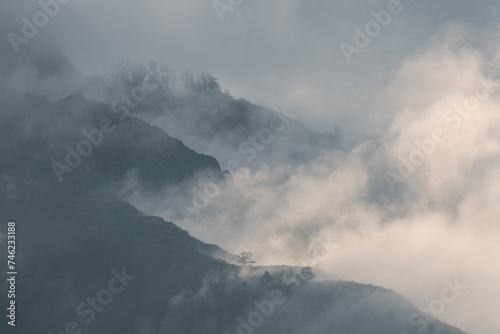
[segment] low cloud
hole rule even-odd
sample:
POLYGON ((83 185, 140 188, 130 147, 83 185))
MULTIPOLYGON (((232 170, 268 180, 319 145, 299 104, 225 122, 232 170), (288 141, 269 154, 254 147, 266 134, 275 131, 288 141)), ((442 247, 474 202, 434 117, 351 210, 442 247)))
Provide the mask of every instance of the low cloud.
MULTIPOLYGON (((280 165, 253 171, 242 167, 232 178, 241 198, 236 198, 223 190, 200 215, 193 216, 189 224, 178 223, 204 241, 217 244, 232 252, 252 251, 259 264, 282 264, 301 265, 316 247, 315 240, 325 238, 340 246, 319 263, 321 277, 371 283, 394 289, 408 297, 418 306, 427 307, 430 301, 438 297, 444 280, 458 277, 468 288, 459 301, 449 306, 439 318, 465 330, 493 334, 500 326, 496 319, 496 303, 500 296, 496 283, 500 278, 500 272, 491 260, 500 257, 500 250, 496 241, 500 232, 497 222, 500 212, 496 203, 500 190, 500 140, 498 136, 500 124, 498 72, 495 64, 500 53, 484 53, 474 46, 475 37, 466 25, 446 25, 420 54, 407 58, 385 86, 382 95, 394 109, 394 116, 386 132, 377 140, 361 143, 348 152, 326 152, 311 164, 299 167, 280 165), (408 160, 414 150, 420 150, 424 161, 392 191, 384 174, 388 171, 396 173, 402 158, 408 160), (431 138, 438 127, 448 139, 435 145, 429 156, 416 144, 431 138), (478 91, 482 97, 476 106, 470 105, 461 113, 452 109, 457 105, 467 105, 478 91), (455 121, 446 121, 453 116, 455 121)), ((170 218, 173 210, 149 204, 150 212, 170 218)), ((141 208, 147 205, 136 199, 134 203, 141 208)), ((498 39, 494 33, 491 40, 498 39)))

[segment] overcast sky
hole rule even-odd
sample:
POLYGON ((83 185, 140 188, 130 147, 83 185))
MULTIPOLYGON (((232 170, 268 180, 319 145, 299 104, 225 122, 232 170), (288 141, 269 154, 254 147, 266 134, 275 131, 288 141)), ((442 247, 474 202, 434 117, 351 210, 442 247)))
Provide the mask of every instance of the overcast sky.
MULTIPOLYGON (((366 23, 374 19, 369 12, 387 9, 390 0, 351 1, 329 0, 244 0, 231 11, 224 12, 222 21, 211 0, 153 1, 140 2, 127 0, 102 1, 92 0, 73 0, 63 6, 35 38, 51 37, 61 44, 72 63, 87 73, 103 73, 112 64, 126 57, 147 61, 153 58, 177 70, 207 71, 218 77, 223 88, 229 89, 234 95, 268 107, 282 108, 285 104, 299 115, 299 120, 319 131, 328 131, 339 125, 348 139, 363 139, 376 137, 386 129, 395 111, 380 96, 380 91, 405 58, 418 54, 444 25, 452 21, 466 23, 482 29, 497 22, 499 15, 497 1, 492 0, 478 1, 452 0, 433 1, 427 0, 402 0, 398 12, 371 42, 367 47, 352 55, 352 61, 349 65, 339 45, 343 41, 354 46, 355 27, 365 28, 366 23)), ((36 0, 2 4, 3 37, 10 31, 21 34, 22 17, 31 18, 40 8, 36 0)))
MULTIPOLYGON (((442 117, 452 106, 467 101, 492 73, 498 82, 500 51, 498 0, 471 1, 459 0, 402 0, 392 17, 366 47, 358 49, 348 62, 340 47, 341 42, 354 45, 355 27, 361 28, 374 19, 369 12, 387 10, 390 0, 349 1, 325 0, 244 0, 221 20, 211 0, 147 1, 116 0, 110 1, 74 0, 63 6, 35 38, 39 40, 52 39, 61 45, 71 62, 87 74, 100 74, 124 58, 147 61, 154 59, 177 70, 208 71, 218 78, 223 89, 228 89, 236 96, 267 107, 288 108, 302 122, 319 131, 327 131, 339 126, 346 139, 359 142, 351 152, 329 154, 305 169, 284 171, 292 176, 279 188, 272 180, 281 179, 280 170, 235 175, 236 184, 256 203, 242 219, 248 219, 248 233, 234 233, 230 225, 238 213, 215 217, 220 229, 208 224, 189 232, 234 251, 243 244, 249 247, 257 240, 265 242, 274 237, 267 226, 318 224, 324 221, 349 222, 353 211, 363 233, 346 236, 341 249, 328 268, 345 278, 394 288, 419 305, 425 305, 438 293, 443 278, 458 276, 467 280, 471 288, 461 301, 449 307, 442 319, 477 333, 498 334, 499 269, 491 262, 499 257, 498 194, 500 187, 500 142, 499 91, 491 91, 491 97, 482 102, 474 117, 464 116, 463 125, 455 127, 442 117), (407 160, 416 149, 415 141, 428 140, 437 128, 443 128, 448 137, 413 175, 399 185, 398 200, 385 205, 378 201, 388 190, 383 171, 397 171, 402 156, 407 160)), ((40 8, 37 1, 8 2, 0 9, 1 49, 22 58, 25 45, 15 54, 7 38, 9 31, 21 35, 22 17, 31 18, 40 8)), ((268 259, 271 264, 283 260, 283 256, 268 259)), ((277 243, 276 251, 288 249, 277 243)))

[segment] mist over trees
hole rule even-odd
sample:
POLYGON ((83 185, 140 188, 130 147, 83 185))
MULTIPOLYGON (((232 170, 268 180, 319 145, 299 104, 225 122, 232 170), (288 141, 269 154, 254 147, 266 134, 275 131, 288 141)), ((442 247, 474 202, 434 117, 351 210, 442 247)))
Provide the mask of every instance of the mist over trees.
POLYGON ((141 85, 145 82, 150 81, 155 81, 161 84, 164 89, 168 92, 185 96, 214 93, 220 93, 222 92, 217 80, 212 74, 203 72, 197 75, 195 75, 189 71, 185 70, 180 74, 166 65, 158 63, 157 61, 152 60, 145 64, 141 61, 123 60, 112 66, 109 71, 109 74, 105 75, 106 78, 115 83, 126 83, 132 86, 136 86, 141 85))

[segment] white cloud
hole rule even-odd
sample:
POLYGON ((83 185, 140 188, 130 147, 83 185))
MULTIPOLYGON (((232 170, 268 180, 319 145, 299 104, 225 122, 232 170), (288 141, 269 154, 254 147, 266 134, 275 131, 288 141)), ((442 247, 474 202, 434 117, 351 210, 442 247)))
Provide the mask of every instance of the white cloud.
MULTIPOLYGON (((500 271, 494 262, 500 255, 497 199, 500 191, 500 113, 500 87, 483 83, 497 79, 495 63, 499 54, 481 52, 468 25, 446 25, 423 51, 406 59, 380 92, 394 113, 390 127, 379 140, 362 143, 347 153, 333 152, 327 153, 310 165, 297 168, 282 166, 252 172, 243 168, 234 177, 234 183, 244 197, 242 201, 222 195, 190 225, 183 226, 202 240, 216 243, 233 252, 252 251, 260 264, 290 263, 300 265, 314 251, 316 238, 321 236, 341 245, 329 258, 320 263, 324 278, 335 278, 375 284, 394 289, 408 297, 417 305, 425 307, 441 292, 443 280, 457 278, 469 287, 460 299, 448 307, 440 318, 467 331, 491 334, 498 332, 500 321, 495 320, 500 292, 496 283, 500 278, 500 271), (398 157, 407 159, 418 147, 416 143, 431 138, 435 128, 440 128, 448 140, 436 145, 420 166, 391 192, 382 173, 388 169, 397 173, 398 157), (450 122, 443 117, 453 105, 467 103, 478 91, 483 98, 469 116, 450 122), (486 97, 484 87, 489 87, 493 92, 486 97)), ((169 212, 159 212, 168 217, 169 212)))

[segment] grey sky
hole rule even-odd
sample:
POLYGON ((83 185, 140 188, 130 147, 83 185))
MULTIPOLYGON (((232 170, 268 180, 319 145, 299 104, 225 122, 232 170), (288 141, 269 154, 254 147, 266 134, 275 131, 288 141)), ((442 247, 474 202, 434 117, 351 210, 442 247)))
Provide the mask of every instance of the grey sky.
MULTIPOLYGON (((340 126, 349 139, 363 139, 375 137, 385 130, 393 114, 380 98, 378 92, 405 58, 420 52, 439 28, 451 21, 463 22, 482 27, 498 22, 498 3, 493 0, 478 1, 448 0, 438 2, 426 0, 401 0, 401 13, 393 16, 391 20, 361 53, 352 55, 352 63, 348 64, 339 46, 342 41, 353 45, 354 27, 364 28, 365 24, 373 19, 369 11, 387 9, 389 0, 351 1, 325 0, 301 0, 244 1, 232 11, 224 12, 224 21, 220 20, 211 0, 159 1, 73 1, 60 7, 60 11, 34 38, 52 37, 61 45, 72 62, 86 73, 102 73, 112 64, 126 57, 146 61, 154 59, 180 70, 207 71, 219 78, 223 88, 227 88, 235 95, 266 106, 280 108, 286 104, 299 115, 299 120, 320 131, 332 130, 334 126, 340 126), (371 121, 359 122, 360 117, 371 121)), ((25 1, 21 4, 3 3, 2 9, 4 36, 8 30, 20 34, 23 16, 30 18, 40 8, 37 1, 25 1)))
MULTIPOLYGON (((500 272, 490 262, 498 253, 498 202, 500 148, 498 144, 500 96, 497 90, 460 129, 452 129, 442 116, 454 104, 465 101, 474 91, 477 85, 498 68, 500 38, 498 1, 432 0, 401 0, 401 7, 379 34, 348 63, 339 46, 342 41, 354 45, 355 27, 363 28, 374 19, 369 12, 387 9, 390 0, 346 1, 328 0, 245 0, 221 21, 211 0, 181 0, 119 1, 73 0, 69 4, 60 6, 59 11, 36 36, 37 42, 51 39, 60 44, 71 61, 89 75, 103 73, 113 64, 125 58, 147 61, 154 59, 178 70, 207 71, 219 78, 223 89, 227 88, 236 96, 264 106, 288 109, 300 121, 319 131, 327 131, 339 126, 348 140, 380 139, 372 143, 363 143, 344 156, 330 155, 311 165, 308 170, 292 170, 285 200, 272 181, 281 178, 279 171, 237 175, 236 179, 257 203, 248 213, 248 234, 234 233, 224 240, 219 231, 227 231, 235 215, 228 215, 227 224, 218 229, 205 225, 215 232, 213 241, 227 248, 227 240, 240 244, 273 237, 266 228, 256 229, 256 221, 268 227, 324 220, 349 222, 351 210, 362 216, 368 241, 359 241, 357 235, 346 237, 344 251, 331 260, 331 266, 346 277, 395 288, 425 306, 435 293, 429 286, 458 273, 476 287, 446 314, 446 320, 485 333, 498 333, 497 308, 500 291, 490 288, 499 284, 500 272), (372 182, 388 191, 383 171, 396 171, 402 157, 408 160, 417 149, 415 142, 427 140, 436 128, 444 128, 449 138, 400 186, 399 201, 380 208, 366 197, 372 182), (396 268, 408 277, 396 276, 388 277, 386 268, 396 268), (381 259, 393 267, 367 268, 381 259), (416 280, 427 286, 421 289, 411 286, 416 280), (394 228, 379 223, 394 220, 394 228), (401 218, 392 214, 404 210, 401 218), (454 245, 442 245, 445 238, 454 245), (262 215, 271 210, 275 215, 262 215)), ((6 39, 9 32, 21 34, 22 17, 31 18, 40 8, 37 1, 9 2, 3 0, 0 12, 0 49, 10 57, 24 57, 24 44, 16 55, 6 39)), ((374 197, 381 197, 382 191, 377 191, 374 197)), ((227 222, 217 217, 220 225, 227 222)))

